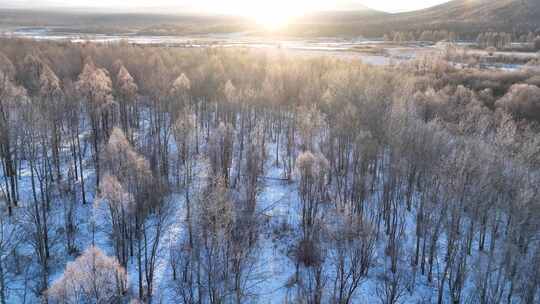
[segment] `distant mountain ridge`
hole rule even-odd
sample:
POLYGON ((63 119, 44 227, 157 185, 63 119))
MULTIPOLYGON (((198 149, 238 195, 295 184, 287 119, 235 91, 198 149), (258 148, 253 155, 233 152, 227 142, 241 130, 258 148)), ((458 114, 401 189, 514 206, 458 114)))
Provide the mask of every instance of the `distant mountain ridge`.
POLYGON ((435 26, 439 24, 469 25, 475 28, 491 29, 517 30, 524 29, 534 30, 540 27, 540 0, 455 0, 430 8, 418 11, 398 14, 391 16, 390 20, 394 22, 399 21, 406 22, 414 26, 422 25, 435 26))
POLYGON ((373 10, 363 10, 351 12, 312 16, 299 21, 291 27, 293 32, 297 35, 348 35, 381 36, 386 33, 398 31, 446 30, 464 34, 474 35, 480 32, 491 31, 517 32, 522 33, 540 29, 540 0, 454 0, 429 8, 415 11, 399 13, 386 13, 373 10))
MULTIPOLYGON (((540 30, 540 0, 454 0, 429 8, 417 11, 398 13, 387 13, 368 8, 356 0, 339 0, 334 3, 335 10, 311 13, 293 21, 282 33, 286 35, 301 36, 353 36, 380 37, 385 34, 394 31, 448 30, 473 37, 481 32, 492 31, 499 31, 519 33, 540 30)), ((245 17, 198 15, 185 11, 183 15, 142 13, 137 14, 93 13, 84 14, 72 12, 57 13, 22 10, 2 10, 0 14, 0 26, 5 25, 47 26, 51 25, 64 26, 74 25, 78 28, 106 31, 128 30, 140 33, 157 33, 169 35, 178 35, 190 33, 256 32, 260 29, 245 17)))

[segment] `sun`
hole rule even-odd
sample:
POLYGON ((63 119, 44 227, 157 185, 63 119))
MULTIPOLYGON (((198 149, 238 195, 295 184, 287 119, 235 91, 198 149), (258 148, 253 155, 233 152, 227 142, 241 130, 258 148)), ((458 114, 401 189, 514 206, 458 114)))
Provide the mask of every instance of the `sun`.
POLYGON ((286 27, 294 16, 287 14, 282 11, 272 10, 268 10, 266 11, 254 12, 252 16, 256 23, 268 30, 278 30, 286 27))
POLYGON ((286 27, 294 18, 299 16, 301 13, 297 11, 292 10, 280 9, 276 6, 274 6, 263 10, 263 9, 252 12, 251 16, 255 21, 258 24, 268 30, 278 30, 286 27))
POLYGON ((231 2, 237 5, 229 8, 253 20, 262 27, 268 30, 277 30, 286 27, 295 18, 304 14, 309 5, 305 5, 309 1, 301 0, 294 1, 288 0, 275 0, 271 1, 243 1, 231 2))

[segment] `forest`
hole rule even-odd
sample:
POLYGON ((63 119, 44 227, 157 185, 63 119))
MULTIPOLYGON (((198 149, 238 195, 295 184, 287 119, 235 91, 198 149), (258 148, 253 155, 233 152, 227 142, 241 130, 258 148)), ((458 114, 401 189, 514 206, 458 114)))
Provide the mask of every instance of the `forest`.
POLYGON ((0 303, 132 303, 308 303, 313 304, 396 303, 511 303, 540 304, 540 69, 532 67, 513 72, 457 67, 437 55, 388 66, 372 66, 337 57, 302 58, 282 52, 221 48, 193 49, 133 46, 126 43, 106 44, 50 42, 1 39, 0 52, 0 303))

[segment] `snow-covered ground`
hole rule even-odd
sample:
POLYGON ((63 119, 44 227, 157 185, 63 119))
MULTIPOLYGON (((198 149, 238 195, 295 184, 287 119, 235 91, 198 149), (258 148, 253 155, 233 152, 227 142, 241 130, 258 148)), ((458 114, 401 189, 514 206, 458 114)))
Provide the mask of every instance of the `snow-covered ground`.
MULTIPOLYGON (((258 256, 257 266, 260 277, 253 290, 257 297, 254 303, 269 304, 286 303, 287 295, 290 291, 287 286, 289 279, 295 274, 295 264, 287 254, 287 250, 295 241, 294 229, 300 225, 298 186, 296 182, 282 179, 283 168, 275 165, 270 159, 266 166, 265 175, 259 179, 262 187, 257 199, 257 212, 265 219, 259 240, 260 252, 258 256)), ((184 207, 185 202, 183 192, 173 192, 167 199, 171 204, 170 218, 160 243, 155 279, 154 290, 155 298, 164 303, 174 303, 175 296, 169 284, 172 278, 169 260, 169 247, 178 241, 183 231, 185 214, 184 207)), ((107 210, 95 204, 90 203, 86 205, 77 205, 76 221, 78 230, 77 237, 77 247, 82 250, 94 243, 110 255, 114 253, 108 238, 107 210)), ((378 303, 378 298, 376 292, 378 277, 387 270, 387 258, 385 254, 385 238, 382 233, 380 238, 377 242, 374 262, 366 280, 356 293, 354 303, 378 303)), ((414 289, 404 295, 403 303, 432 303, 437 297, 436 278, 431 285, 423 275, 407 272, 407 280, 414 283, 414 289)), ((54 243, 52 248, 55 252, 55 260, 51 267, 50 283, 54 282, 63 272, 65 264, 74 258, 64 253, 61 240, 54 243)), ((416 213, 414 209, 406 215, 405 242, 405 252, 413 252, 416 213)), ((21 201, 30 203, 30 174, 27 169, 22 169, 20 177, 21 201)), ((26 303, 34 303, 37 299, 32 299, 30 295, 21 293, 16 290, 10 294, 9 303, 22 303, 23 296, 26 297, 26 303)), ((201 187, 205 176, 204 162, 200 162, 195 172, 198 172, 194 188, 201 187)), ((128 265, 128 275, 133 290, 137 281, 137 269, 134 261, 128 265)), ((51 221, 60 227, 62 220, 62 208, 58 207, 52 214, 51 221)), ((445 242, 443 236, 439 243, 440 249, 436 264, 443 258, 445 242)), ((89 186, 93 183, 94 171, 86 170, 86 181, 89 186)), ((372 198, 372 208, 379 201, 380 191, 375 191, 372 198)), ((28 247, 23 249, 32 257, 32 248, 28 247)), ((474 287, 469 281, 464 292, 474 287)), ((53 231, 50 235, 55 238, 62 237, 53 231)), ((268 151, 274 151, 276 146, 270 145, 268 151)), ((89 190, 89 201, 92 202, 92 194, 89 190)), ((62 200, 55 200, 55 204, 62 204, 62 200)), ((25 289, 22 280, 20 290, 25 289)))

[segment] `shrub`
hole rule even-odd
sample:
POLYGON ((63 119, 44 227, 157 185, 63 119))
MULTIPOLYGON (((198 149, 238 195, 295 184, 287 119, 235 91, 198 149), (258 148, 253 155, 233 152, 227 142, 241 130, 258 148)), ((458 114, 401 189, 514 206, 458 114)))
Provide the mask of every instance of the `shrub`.
POLYGON ((500 107, 518 119, 527 119, 540 121, 540 88, 536 86, 527 84, 517 84, 512 86, 507 94, 498 101, 495 106, 500 107))

